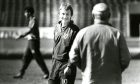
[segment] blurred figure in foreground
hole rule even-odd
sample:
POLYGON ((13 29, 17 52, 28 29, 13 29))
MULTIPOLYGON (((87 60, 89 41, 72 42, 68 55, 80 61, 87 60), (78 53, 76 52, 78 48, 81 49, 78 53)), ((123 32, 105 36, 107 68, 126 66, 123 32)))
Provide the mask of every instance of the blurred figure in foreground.
POLYGON ((34 15, 34 11, 33 7, 26 7, 24 13, 25 16, 28 20, 29 21, 28 24, 29 31, 24 34, 20 35, 17 39, 23 38, 23 37, 27 36, 28 40, 28 45, 25 53, 23 57, 23 64, 20 71, 17 75, 14 76, 14 78, 22 78, 25 73, 25 72, 29 65, 32 59, 35 58, 36 61, 44 73, 44 74, 43 78, 46 79, 47 79, 49 75, 49 71, 46 65, 40 52, 40 40, 39 31, 39 27, 38 22, 34 15))
POLYGON ((52 68, 49 79, 48 83, 51 84, 64 84, 62 83, 69 84, 74 84, 76 75, 76 66, 72 65, 71 68, 71 73, 66 76, 65 74, 64 76, 64 69, 66 68, 69 58, 69 52, 71 48, 71 46, 76 35, 79 30, 79 29, 74 23, 71 19, 71 18, 73 15, 73 10, 70 4, 66 3, 62 3, 64 4, 61 4, 59 11, 59 18, 60 18, 58 23, 55 28, 54 35, 54 47, 52 59, 53 63, 52 68))
POLYGON ((64 73, 64 74, 68 74, 70 71, 71 73, 70 69, 72 64, 76 64, 78 67, 82 72, 82 84, 121 84, 122 76, 121 76, 123 71, 128 67, 130 60, 130 55, 125 39, 123 35, 120 31, 109 24, 110 12, 108 6, 104 3, 98 3, 93 7, 92 14, 94 18, 94 24, 85 28, 81 30, 80 30, 75 39, 69 54, 70 58, 68 66, 65 68, 64 73))

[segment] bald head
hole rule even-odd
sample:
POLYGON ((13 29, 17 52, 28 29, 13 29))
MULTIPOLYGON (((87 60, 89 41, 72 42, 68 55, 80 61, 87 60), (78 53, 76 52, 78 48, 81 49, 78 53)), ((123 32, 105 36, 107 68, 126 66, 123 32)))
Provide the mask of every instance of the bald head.
POLYGON ((106 20, 110 18, 110 14, 109 7, 108 8, 107 4, 103 3, 99 3, 97 4, 93 7, 92 14, 95 18, 95 19, 106 20))
POLYGON ((93 7, 92 14, 100 14, 105 12, 109 12, 109 10, 108 6, 104 3, 99 3, 97 4, 93 7))

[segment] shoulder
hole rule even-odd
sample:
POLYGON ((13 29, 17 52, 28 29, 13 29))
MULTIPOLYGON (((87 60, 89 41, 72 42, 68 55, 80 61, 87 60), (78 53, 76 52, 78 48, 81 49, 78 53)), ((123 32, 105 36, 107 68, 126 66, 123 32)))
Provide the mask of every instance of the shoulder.
POLYGON ((109 26, 112 31, 114 32, 121 33, 121 32, 118 28, 111 26, 109 26))
POLYGON ((79 43, 80 41, 81 43, 82 38, 83 38, 85 33, 87 30, 87 28, 84 28, 82 29, 78 32, 76 36, 75 41, 79 43))
POLYGON ((80 33, 84 33, 83 34, 87 31, 88 28, 86 27, 82 29, 78 32, 80 33))
POLYGON ((120 30, 112 25, 110 24, 105 25, 110 29, 115 32, 120 32, 120 30))
POLYGON ((32 19, 33 22, 38 21, 38 18, 34 17, 32 19))
POLYGON ((77 36, 79 37, 83 37, 86 32, 88 28, 87 27, 82 29, 78 32, 77 36))
POLYGON ((72 21, 70 21, 69 26, 71 29, 75 31, 79 31, 79 27, 72 21))
POLYGON ((113 26, 109 26, 110 28, 110 29, 117 38, 120 38, 120 36, 123 36, 123 33, 117 28, 113 26))
POLYGON ((38 21, 36 17, 33 17, 30 21, 29 20, 30 24, 38 24, 38 21))

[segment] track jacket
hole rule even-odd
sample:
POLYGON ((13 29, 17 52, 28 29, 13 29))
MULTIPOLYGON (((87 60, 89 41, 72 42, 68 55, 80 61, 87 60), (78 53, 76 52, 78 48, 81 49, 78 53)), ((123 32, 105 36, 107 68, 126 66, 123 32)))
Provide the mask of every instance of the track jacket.
POLYGON ((69 57, 69 55, 68 55, 72 44, 75 37, 79 30, 79 28, 72 22, 74 21, 70 21, 70 23, 65 28, 61 27, 61 20, 56 26, 54 32, 54 47, 53 54, 53 58, 61 61, 68 61, 69 57))

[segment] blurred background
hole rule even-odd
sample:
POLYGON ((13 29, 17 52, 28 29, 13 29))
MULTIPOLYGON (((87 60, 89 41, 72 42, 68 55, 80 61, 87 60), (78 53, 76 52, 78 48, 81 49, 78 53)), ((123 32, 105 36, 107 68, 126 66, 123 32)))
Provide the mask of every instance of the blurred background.
POLYGON ((53 49, 52 50, 53 44, 53 31, 54 27, 57 22, 58 18, 58 13, 59 7, 62 2, 67 2, 71 4, 74 10, 74 14, 72 19, 74 20, 75 24, 77 24, 80 28, 81 29, 93 23, 93 21, 91 13, 92 7, 97 3, 102 2, 106 3, 110 6, 111 12, 111 16, 110 23, 121 31, 122 31, 124 35, 126 38, 129 49, 132 53, 139 53, 140 51, 140 0, 0 0, 0 52, 1 56, 0 57, 6 57, 13 54, 14 56, 18 56, 23 54, 25 50, 27 42, 27 39, 15 40, 12 38, 15 36, 23 33, 28 30, 27 29, 25 25, 27 24, 24 15, 24 8, 27 6, 33 6, 35 10, 35 15, 39 20, 41 39, 41 50, 42 54, 51 54, 53 49))

